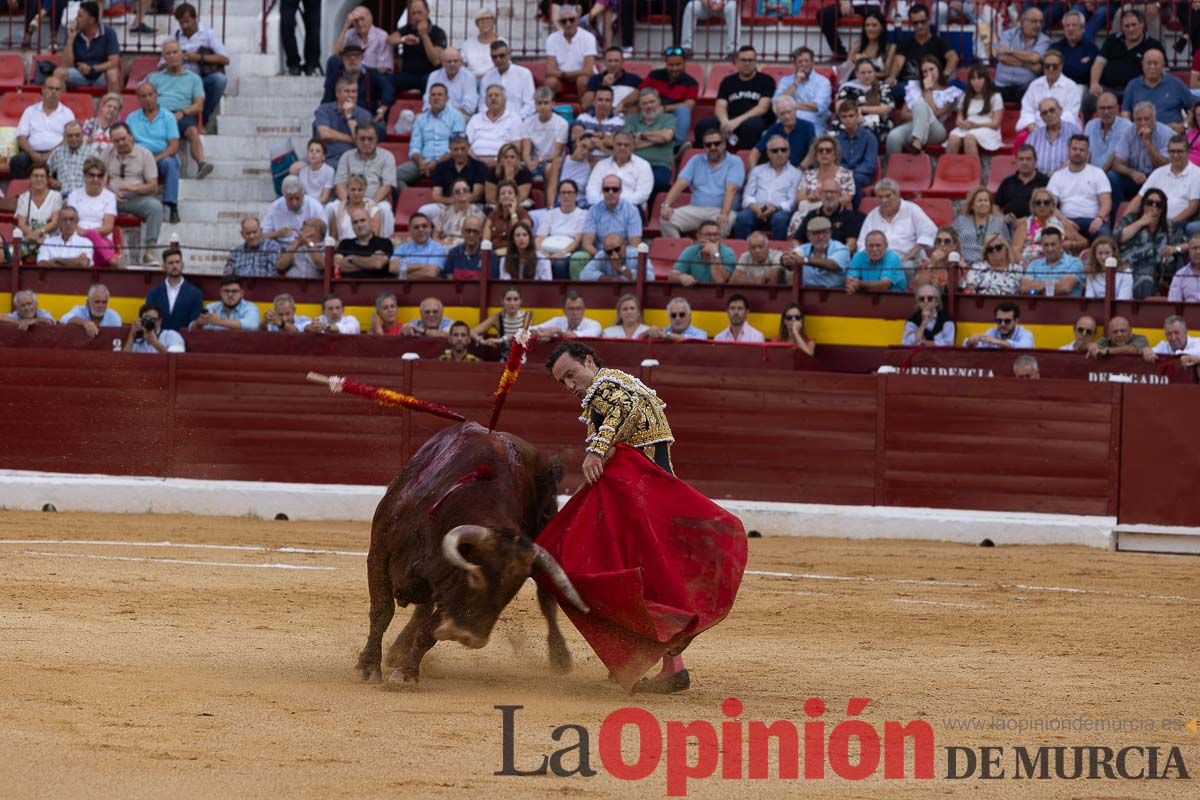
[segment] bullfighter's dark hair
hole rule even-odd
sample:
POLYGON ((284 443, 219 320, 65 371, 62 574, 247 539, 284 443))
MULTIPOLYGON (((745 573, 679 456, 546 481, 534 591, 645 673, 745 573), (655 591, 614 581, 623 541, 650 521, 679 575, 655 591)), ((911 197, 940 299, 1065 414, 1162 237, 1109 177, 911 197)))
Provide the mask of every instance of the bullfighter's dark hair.
POLYGON ((553 365, 565 353, 581 363, 590 355, 597 368, 603 367, 601 359, 592 348, 580 342, 567 340, 556 347, 551 353, 546 363, 547 372, 552 372, 553 365))

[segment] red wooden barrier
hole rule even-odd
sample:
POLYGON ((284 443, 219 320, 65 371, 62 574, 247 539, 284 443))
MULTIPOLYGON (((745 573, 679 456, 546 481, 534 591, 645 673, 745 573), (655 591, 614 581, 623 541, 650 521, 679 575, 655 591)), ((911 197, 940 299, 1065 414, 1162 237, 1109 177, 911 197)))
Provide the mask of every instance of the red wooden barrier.
POLYGON ((1200 396, 1194 388, 1179 386, 1125 386, 1123 390, 1123 398, 1120 483, 1120 522, 1188 526, 1200 525, 1200 510, 1197 503, 1197 477, 1200 473, 1200 451, 1191 435, 1193 422, 1200 418, 1200 396))

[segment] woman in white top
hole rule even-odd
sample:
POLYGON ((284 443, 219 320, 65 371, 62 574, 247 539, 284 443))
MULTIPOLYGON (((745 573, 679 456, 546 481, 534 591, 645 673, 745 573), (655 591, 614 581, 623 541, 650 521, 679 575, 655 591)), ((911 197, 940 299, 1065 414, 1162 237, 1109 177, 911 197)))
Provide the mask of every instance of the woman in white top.
POLYGON ((465 67, 473 73, 477 79, 482 78, 484 74, 494 66, 491 57, 490 47, 492 43, 498 40, 494 12, 485 8, 477 12, 475 18, 478 33, 463 40, 459 47, 465 67))
POLYGON ((484 216, 480 207, 470 202, 471 186, 467 180, 455 180, 451 193, 451 204, 441 207, 433 216, 434 238, 448 249, 462 244, 464 240, 461 234, 462 225, 469 216, 484 216))
POLYGON ((922 153, 926 144, 939 144, 946 141, 947 133, 944 123, 952 112, 963 93, 958 87, 947 86, 941 69, 941 64, 935 56, 927 55, 920 61, 921 81, 912 80, 906 84, 905 107, 900 111, 904 123, 894 128, 887 138, 887 150, 890 155, 904 151, 922 153))
POLYGON ((538 253, 535 244, 531 225, 525 221, 518 221, 510 227, 508 243, 503 256, 497 259, 497 267, 493 274, 495 278, 514 280, 550 280, 552 276, 549 260, 538 253))
POLYGON ((536 230, 536 246, 550 261, 554 280, 568 280, 570 276, 570 262, 572 254, 579 249, 587 213, 576 206, 579 190, 574 180, 566 179, 559 186, 559 207, 550 209, 540 216, 536 230))
POLYGON ((1084 263, 1084 298, 1105 298, 1107 289, 1106 272, 1106 259, 1113 258, 1118 260, 1115 276, 1115 300, 1133 300, 1133 277, 1130 265, 1120 261, 1119 249, 1113 237, 1103 236, 1093 240, 1084 263))
POLYGON ((79 216, 78 233, 93 242, 93 265, 97 268, 107 267, 114 258, 115 246, 112 235, 115 228, 116 208, 116 195, 104 186, 106 168, 104 162, 96 158, 89 158, 84 162, 83 171, 85 182, 83 187, 75 189, 69 194, 65 204, 75 208, 79 216))
POLYGON ((970 68, 968 76, 968 89, 962 98, 956 127, 949 134, 946 146, 947 153, 965 152, 970 155, 978 155, 980 150, 995 151, 1002 147, 1001 126, 1004 108, 1002 97, 996 90, 986 68, 981 65, 975 65, 970 68))
POLYGON ((29 177, 30 188, 18 197, 15 212, 15 223, 23 233, 22 258, 35 258, 39 246, 48 235, 52 234, 57 230, 59 213, 63 204, 61 193, 49 187, 49 173, 45 164, 36 164, 30 168, 29 177))
POLYGON ((637 298, 632 294, 624 294, 619 299, 616 306, 617 317, 615 324, 604 329, 602 334, 606 338, 635 339, 642 338, 649 330, 649 326, 642 323, 642 312, 637 298))
POLYGON ((380 236, 380 209, 374 202, 366 199, 367 181, 361 174, 353 174, 347 180, 347 199, 336 201, 326 206, 329 217, 328 224, 333 237, 339 240, 355 237, 350 217, 353 210, 359 208, 365 208, 370 217, 372 234, 376 236, 380 236))

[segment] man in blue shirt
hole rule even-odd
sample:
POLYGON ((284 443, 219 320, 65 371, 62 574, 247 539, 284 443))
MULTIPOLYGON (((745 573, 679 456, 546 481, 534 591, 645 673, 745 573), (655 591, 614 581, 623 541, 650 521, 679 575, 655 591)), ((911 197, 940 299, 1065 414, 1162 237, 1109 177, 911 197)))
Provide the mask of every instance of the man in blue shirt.
POLYGON ((778 99, 785 96, 791 97, 797 104, 797 117, 812 124, 818 136, 824 132, 829 122, 829 111, 832 93, 832 86, 828 78, 814 70, 814 53, 810 48, 802 46, 794 51, 793 58, 795 73, 780 79, 772 99, 778 99))
POLYGON ((357 82, 344 76, 336 85, 336 101, 320 104, 315 111, 313 127, 313 138, 318 138, 326 145, 327 157, 326 162, 335 170, 341 155, 355 146, 355 131, 359 125, 373 125, 372 115, 357 104, 357 82))
POLYGON ((419 279, 440 277, 446 261, 446 250, 444 246, 432 238, 432 225, 430 219, 421 212, 411 215, 409 226, 410 240, 396 247, 389 265, 390 271, 401 279, 419 279))
POLYGON ((60 319, 61 323, 81 326, 90 340, 97 335, 100 327, 122 327, 121 315, 109 307, 110 292, 105 285, 97 283, 92 285, 88 290, 85 304, 74 306, 60 319))
POLYGON ((260 315, 257 306, 244 298, 244 294, 239 277, 230 274, 221 280, 221 300, 209 304, 206 308, 191 324, 191 329, 202 328, 206 330, 234 330, 257 331, 260 324, 260 315))
MULTIPOLYGON (((845 282, 846 293, 854 293, 860 291, 874 292, 903 291, 907 288, 907 278, 901 264, 900 256, 888 248, 887 237, 882 231, 872 231, 866 236, 865 249, 856 253, 850 263, 845 282)), ((813 233, 810 225, 809 234, 813 233)))
POLYGON ((1050 48, 1050 39, 1042 32, 1044 16, 1041 9, 1027 3, 1018 25, 1000 34, 995 47, 995 56, 998 61, 995 72, 995 85, 1005 101, 1019 103, 1030 83, 1040 75, 1042 58, 1050 48))
POLYGON ((995 326, 984 333, 966 337, 963 342, 963 347, 987 349, 1031 349, 1035 347, 1034 338, 1028 330, 1018 324, 1021 309, 1013 302, 1002 302, 995 307, 994 316, 995 326))
MULTIPOLYGON (((1104 92, 1097 98, 1096 115, 1085 126, 1085 133, 1089 140, 1089 159, 1091 164, 1108 172, 1113 169, 1114 160, 1125 133, 1133 127, 1133 122, 1120 115, 1120 102, 1116 95, 1110 92, 1104 92)), ((1114 199, 1120 193, 1114 188, 1114 199)))
POLYGON ((364 65, 364 51, 362 46, 356 43, 344 44, 340 59, 331 58, 328 63, 329 67, 326 73, 322 103, 333 102, 336 98, 336 83, 344 77, 357 81, 358 94, 356 100, 361 107, 372 115, 381 138, 386 135, 386 118, 394 97, 394 88, 390 79, 377 70, 364 65))
POLYGON ((836 137, 840 150, 840 165, 853 172, 855 185, 854 209, 858 209, 861 199, 863 189, 874 181, 878 170, 879 143, 877 137, 862 125, 862 116, 857 104, 846 98, 837 105, 837 114, 841 125, 836 137))
POLYGON ((147 80, 138 87, 137 95, 141 108, 130 114, 125 122, 136 143, 144 147, 153 154, 157 165, 158 177, 163 189, 163 204, 169 212, 168 221, 173 224, 179 223, 178 202, 180 165, 177 155, 180 145, 180 134, 175 116, 159 105, 156 86, 147 80))
MULTIPOLYGON (((597 253, 579 275, 579 280, 588 281, 608 281, 629 282, 637 280, 638 251, 636 247, 628 246, 618 234, 613 233, 606 236, 603 241, 603 252, 597 253)), ((648 258, 644 267, 645 280, 650 281, 654 279, 654 273, 648 258)))
POLYGON ((461 114, 448 106, 448 90, 444 84, 431 84, 427 95, 429 107, 414 120, 409 148, 410 161, 400 164, 396 170, 397 189, 401 190, 422 177, 430 177, 441 159, 450 151, 450 140, 455 133, 465 133, 465 123, 461 114))
POLYGON ((1142 101, 1151 102, 1155 107, 1157 120, 1180 133, 1184 131, 1187 112, 1196 104, 1197 98, 1179 78, 1165 73, 1166 59, 1164 52, 1156 47, 1145 50, 1142 60, 1143 77, 1133 79, 1125 89, 1122 102, 1122 111, 1130 116, 1134 108, 1142 101))
POLYGON ((1154 103, 1142 101, 1133 108, 1133 124, 1125 130, 1118 144, 1109 178, 1114 191, 1112 199, 1114 206, 1136 194, 1153 171, 1169 162, 1167 151, 1168 143, 1174 132, 1169 126, 1157 121, 1154 103))
MULTIPOLYGON (((1053 43, 1051 48, 1063 54, 1063 75, 1083 87, 1089 87, 1091 68, 1095 58, 1099 53, 1099 49, 1095 42, 1095 37, 1085 34, 1086 19, 1083 13, 1073 10, 1063 16, 1062 25, 1064 38, 1053 43)), ((1098 7, 1094 15, 1104 9, 1098 7)))
POLYGON ((741 159, 726 152, 725 138, 719 130, 709 130, 702 137, 705 152, 689 159, 661 206, 661 228, 663 236, 675 238, 697 229, 702 222, 712 219, 715 211, 721 235, 728 236, 733 224, 732 210, 735 197, 745 183, 745 168, 741 159), (682 192, 690 187, 691 199, 688 205, 678 208, 673 205, 682 192))
POLYGON ((1055 227, 1047 227, 1042 231, 1041 240, 1043 257, 1031 262, 1021 282, 1021 289, 1024 293, 1067 296, 1082 296, 1083 282, 1083 268, 1080 259, 1063 251, 1061 231, 1055 227))
POLYGON ((589 207, 582 232, 580 248, 571 258, 571 269, 575 272, 584 269, 599 249, 597 242, 602 243, 609 234, 618 234, 624 241, 633 246, 641 244, 643 231, 640 213, 634 205, 621 199, 622 185, 620 177, 614 174, 605 177, 602 181, 602 202, 589 207))
POLYGON ((103 84, 110 93, 120 92, 120 49, 117 36, 111 28, 101 26, 99 4, 90 0, 85 0, 80 6, 76 20, 69 27, 68 40, 63 52, 63 65, 68 68, 68 86, 72 88, 97 86, 103 84))
POLYGON ((816 217, 810 221, 807 232, 809 242, 798 247, 793 252, 784 254, 780 262, 789 269, 803 268, 803 286, 818 288, 841 288, 845 285, 851 257, 847 246, 832 238, 832 224, 826 217, 816 217))
POLYGON ((463 243, 452 247, 447 254, 441 277, 451 279, 456 277, 455 273, 474 273, 477 277, 482 268, 481 258, 482 254, 481 244, 484 225, 484 219, 475 213, 466 217, 460 229, 463 239, 463 243))
POLYGON ((782 136, 789 141, 789 160, 792 165, 798 167, 808 153, 812 143, 816 137, 815 129, 811 123, 797 118, 796 102, 791 96, 784 96, 773 100, 773 106, 777 121, 768 126, 760 138, 749 158, 750 165, 752 168, 766 159, 767 142, 774 136, 782 136))
POLYGON ((736 268, 737 256, 732 249, 720 241, 721 237, 717 223, 711 220, 705 220, 697 230, 696 243, 688 246, 679 254, 668 279, 688 287, 698 283, 726 283, 736 268))

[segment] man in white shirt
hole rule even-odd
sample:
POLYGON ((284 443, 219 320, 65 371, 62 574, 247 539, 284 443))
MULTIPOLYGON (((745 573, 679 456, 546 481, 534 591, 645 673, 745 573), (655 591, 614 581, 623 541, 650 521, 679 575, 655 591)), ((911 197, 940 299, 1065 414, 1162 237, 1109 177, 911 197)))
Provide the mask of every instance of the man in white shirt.
POLYGON ((565 294, 563 308, 564 314, 532 328, 531 332, 541 341, 545 342, 555 338, 600 337, 603 329, 599 323, 586 317, 586 304, 579 292, 572 289, 565 294))
POLYGON ((20 151, 11 159, 10 166, 11 177, 15 179, 27 179, 29 169, 35 164, 46 164, 52 151, 62 143, 66 124, 75 120, 74 112, 58 101, 64 89, 63 79, 51 74, 44 82, 41 91, 42 101, 29 106, 23 112, 17 125, 17 144, 20 151))
POLYGON ((790 163, 790 146, 788 140, 780 135, 774 135, 767 143, 768 162, 752 168, 743 193, 742 210, 736 215, 732 231, 733 239, 745 239, 755 230, 770 230, 772 241, 786 241, 798 186, 803 176, 801 172, 790 163))
POLYGON ((613 135, 613 156, 599 160, 594 166, 588 181, 586 192, 589 205, 599 204, 603 200, 602 181, 606 176, 615 175, 622 180, 622 199, 640 207, 646 203, 653 188, 654 180, 653 172, 649 162, 633 153, 634 143, 632 134, 622 130, 613 135))
POLYGON ((442 52, 441 66, 432 72, 427 80, 424 95, 423 110, 430 110, 429 90, 432 86, 439 83, 443 84, 447 89, 449 99, 448 106, 459 111, 466 121, 477 111, 479 98, 476 79, 464 66, 459 49, 447 47, 442 52))
POLYGON ((1186 367, 1191 367, 1200 362, 1200 337, 1192 337, 1188 335, 1188 329, 1185 321, 1180 315, 1170 315, 1164 321, 1164 339, 1153 347, 1142 351, 1143 357, 1147 362, 1156 362, 1159 356, 1181 356, 1181 363, 1186 367))
POLYGON ((63 206, 59 214, 59 227, 56 233, 47 237, 38 249, 37 266, 86 268, 93 265, 93 246, 92 241, 77 233, 79 217, 77 210, 71 206, 63 206))
MULTIPOLYGON (((1167 214, 1174 225, 1187 224, 1187 233, 1200 231, 1200 222, 1192 222, 1200 208, 1200 168, 1189 161, 1189 144, 1183 135, 1175 134, 1168 142, 1168 163, 1153 170, 1129 205, 1126 213, 1135 213, 1140 210, 1142 201, 1148 190, 1156 187, 1167 196, 1167 214)), ((1185 252, 1185 246, 1178 246, 1177 252, 1185 252)))
POLYGON ((360 324, 356 317, 345 314, 343 301, 335 295, 331 294, 325 297, 322 302, 322 315, 305 326, 304 331, 310 333, 321 333, 355 335, 361 332, 360 324))
POLYGON ((467 124, 466 131, 472 155, 489 166, 493 165, 499 149, 505 144, 519 141, 522 133, 522 125, 520 117, 507 109, 506 93, 503 87, 496 83, 487 87, 485 94, 486 109, 475 114, 467 124))
POLYGON ((1084 123, 1081 114, 1081 87, 1063 74, 1064 57, 1060 51, 1051 49, 1042 59, 1043 75, 1033 80, 1022 95, 1020 115, 1016 124, 1016 130, 1031 132, 1037 127, 1045 126, 1039 111, 1041 101, 1048 97, 1056 98, 1062 110, 1062 119, 1073 122, 1082 128, 1084 123))
POLYGON ((728 327, 714 336, 714 341, 748 343, 762 343, 766 341, 764 335, 746 321, 748 310, 748 301, 741 293, 730 295, 727 305, 727 315, 730 323, 728 327))
POLYGON ((162 330, 163 312, 157 305, 147 302, 140 307, 138 316, 133 321, 122 351, 127 352, 150 354, 165 354, 171 352, 180 353, 186 350, 184 339, 176 330, 162 330), (146 325, 150 321, 153 325, 146 325))
POLYGON ((875 192, 880 204, 867 215, 860 230, 859 241, 865 241, 868 234, 874 231, 880 231, 885 235, 890 249, 900 255, 903 268, 913 271, 919 264, 923 253, 933 245, 937 227, 917 204, 901 198, 898 184, 893 179, 885 178, 876 183, 875 192))
POLYGON ((230 62, 228 54, 219 36, 209 27, 199 22, 197 10, 192 4, 185 2, 175 7, 174 15, 179 27, 171 34, 182 50, 185 68, 201 75, 205 98, 202 112, 205 127, 215 132, 215 126, 209 125, 214 121, 219 104, 227 85, 226 67, 230 62), (201 52, 202 47, 210 52, 201 52))
POLYGON ((1052 173, 1047 189, 1058 199, 1061 212, 1075 223, 1090 241, 1100 236, 1111 236, 1111 229, 1108 222, 1112 209, 1111 186, 1105 173, 1099 168, 1089 163, 1090 145, 1088 137, 1082 134, 1071 135, 1068 147, 1068 165, 1052 173))
POLYGON ((291 244, 297 237, 300 229, 306 220, 313 217, 322 218, 326 216, 320 203, 306 194, 302 183, 297 176, 290 175, 281 182, 283 195, 272 202, 261 223, 264 238, 276 240, 283 249, 291 244))
POLYGON ((487 88, 493 85, 500 85, 505 89, 507 100, 514 112, 523 119, 535 114, 535 86, 531 71, 527 68, 513 63, 511 59, 511 51, 505 40, 496 40, 491 45, 491 58, 495 66, 486 72, 480 81, 479 88, 480 93, 486 93, 487 88))
POLYGON ((535 177, 540 174, 547 178, 547 186, 551 183, 552 172, 551 168, 555 161, 563 156, 569 132, 569 126, 565 119, 553 111, 554 93, 547 87, 538 87, 535 96, 536 114, 525 119, 522 125, 520 147, 522 160, 535 177))
POLYGON ((580 17, 578 7, 571 5, 563 5, 560 11, 558 21, 561 29, 550 34, 546 41, 547 65, 547 74, 544 85, 550 88, 556 95, 566 87, 574 85, 577 96, 582 96, 586 91, 587 81, 595 71, 597 44, 595 36, 588 31, 580 28, 580 17))

